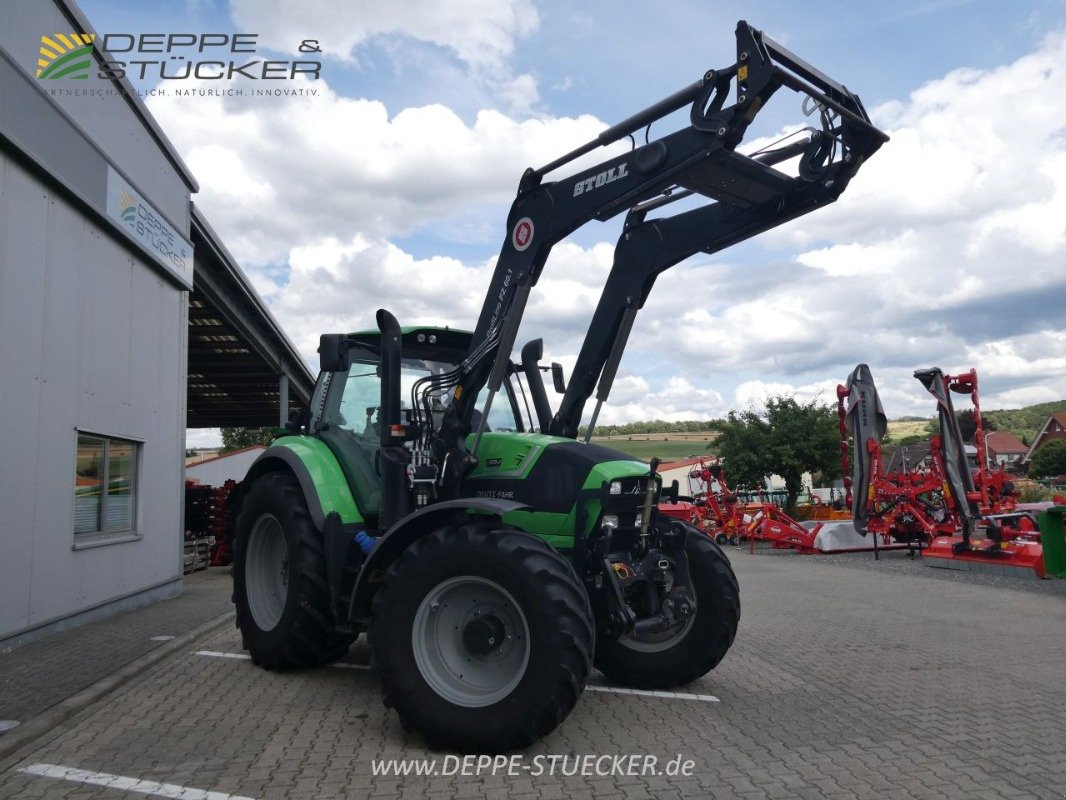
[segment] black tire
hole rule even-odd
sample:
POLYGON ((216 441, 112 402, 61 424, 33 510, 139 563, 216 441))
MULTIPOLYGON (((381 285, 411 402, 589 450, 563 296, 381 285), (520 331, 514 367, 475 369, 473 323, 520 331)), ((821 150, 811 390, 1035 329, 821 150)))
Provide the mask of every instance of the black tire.
POLYGON ((236 624, 242 634, 242 640, 254 663, 267 669, 287 670, 314 667, 336 660, 346 653, 355 636, 336 631, 330 606, 326 564, 322 536, 312 522, 302 490, 294 477, 286 473, 269 473, 256 480, 245 496, 236 525, 233 566, 234 589, 233 599, 236 609, 236 624), (279 523, 284 539, 286 584, 280 618, 271 628, 259 624, 253 611, 254 597, 250 602, 249 591, 256 592, 254 576, 249 582, 249 544, 257 523, 271 516, 279 523))
MULTIPOLYGON (((421 732, 430 746, 452 748, 465 752, 496 752, 524 747, 551 731, 570 713, 584 688, 590 669, 595 637, 588 597, 568 562, 541 539, 502 523, 485 521, 445 527, 416 541, 392 564, 374 598, 369 633, 373 666, 381 680, 383 703, 397 711, 405 727, 421 732), (479 688, 466 688, 462 674, 441 666, 421 667, 417 661, 454 647, 461 670, 474 659, 473 670, 487 670, 491 660, 505 651, 477 654, 466 647, 466 632, 474 623, 458 622, 453 641, 444 641, 465 600, 456 600, 451 610, 432 601, 448 591, 478 591, 466 587, 484 583, 490 596, 499 588, 514 601, 507 630, 527 629, 528 637, 507 634, 509 659, 516 652, 527 653, 526 660, 506 665, 501 683, 493 691, 501 698, 494 701, 479 688), (470 692, 473 699, 467 702, 448 699, 447 691, 470 692), (441 680, 451 681, 458 689, 439 689, 441 680), (426 619, 438 613, 442 618, 427 624, 426 619), (519 652, 514 649, 523 638, 527 643, 519 652)), ((468 604, 466 614, 477 613, 468 604)))
POLYGON ((697 601, 697 613, 689 629, 664 649, 652 651, 634 649, 628 638, 597 641, 595 666, 613 681, 624 686, 642 689, 668 689, 688 683, 704 675, 718 665, 734 641, 740 617, 739 585, 727 557, 709 536, 690 526, 685 526, 687 530, 686 551, 697 601))
POLYGON ((714 542, 720 546, 727 545, 729 537, 723 532, 719 532, 715 534, 714 542))

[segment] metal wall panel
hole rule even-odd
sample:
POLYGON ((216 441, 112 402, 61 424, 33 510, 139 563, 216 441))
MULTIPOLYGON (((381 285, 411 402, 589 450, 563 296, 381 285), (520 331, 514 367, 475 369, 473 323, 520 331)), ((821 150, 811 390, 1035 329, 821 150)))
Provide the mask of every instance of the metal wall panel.
POLYGON ((185 331, 184 294, 157 272, 11 158, 0 152, 0 408, 0 437, 8 457, 0 485, 0 531, 6 554, 0 561, 0 638, 180 577, 185 331), (76 433, 77 429, 142 440, 137 517, 141 540, 73 550, 73 486, 76 433))

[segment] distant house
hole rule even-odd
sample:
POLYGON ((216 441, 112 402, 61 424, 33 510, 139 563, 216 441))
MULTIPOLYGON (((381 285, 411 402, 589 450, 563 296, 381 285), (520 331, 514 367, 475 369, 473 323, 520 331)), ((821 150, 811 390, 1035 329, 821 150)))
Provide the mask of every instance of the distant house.
POLYGON ((1050 440, 1066 438, 1066 412, 1061 412, 1050 415, 1039 433, 1025 454, 1022 463, 1028 465, 1037 449, 1043 444, 1050 440))
MULTIPOLYGON (((696 489, 689 482, 689 473, 700 461, 701 457, 693 457, 660 464, 658 472, 662 479, 663 488, 668 488, 673 480, 678 480, 680 495, 688 495, 696 489)), ((713 459, 706 459, 712 462, 713 459)))
POLYGON ((927 469, 930 463, 930 443, 926 441, 907 445, 900 445, 896 446, 886 445, 883 452, 888 455, 883 462, 882 468, 883 472, 900 472, 927 469))
POLYGON ((1006 467, 1017 466, 1030 449, 1009 431, 993 431, 984 435, 988 461, 990 467, 1006 467))
POLYGON ((249 469, 256 459, 266 448, 261 445, 255 445, 214 457, 186 467, 185 472, 185 479, 203 485, 218 487, 222 487, 227 480, 241 481, 247 473, 249 469))
MULTIPOLYGON (((677 480, 679 485, 679 491, 682 496, 707 489, 701 483, 689 477, 692 470, 697 467, 701 459, 709 464, 720 463, 717 458, 706 456, 701 457, 697 456, 675 461, 661 463, 658 470, 664 488, 668 488, 673 480, 677 480)), ((784 479, 775 474, 766 479, 764 489, 769 495, 784 493, 785 487, 784 479)), ((801 484, 805 491, 812 486, 812 475, 808 472, 804 472, 801 476, 801 484)), ((725 472, 726 483, 731 483, 727 466, 725 472)), ((716 481, 710 488, 713 492, 719 489, 716 481)), ((729 486, 733 490, 737 487, 729 486)))

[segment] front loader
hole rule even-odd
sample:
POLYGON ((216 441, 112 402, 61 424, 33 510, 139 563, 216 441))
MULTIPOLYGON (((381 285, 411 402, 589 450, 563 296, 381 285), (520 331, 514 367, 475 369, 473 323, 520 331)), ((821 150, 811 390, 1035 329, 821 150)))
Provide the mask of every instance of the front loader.
POLYGON ((321 370, 308 413, 261 455, 233 496, 236 620, 254 663, 273 669, 311 667, 339 657, 358 634, 367 633, 384 702, 432 743, 469 751, 499 751, 527 745, 558 725, 576 704, 594 664, 613 681, 632 687, 664 690, 697 679, 719 664, 735 637, 740 611, 738 586, 727 558, 712 540, 693 526, 657 512, 664 491, 655 469, 620 453, 575 439, 585 403, 597 389, 597 413, 606 399, 635 317, 659 273, 697 252, 714 252, 834 201, 860 166, 887 138, 872 125, 858 97, 743 21, 736 28, 737 59, 540 169, 526 169, 508 217, 506 235, 480 316, 472 330, 403 326, 386 310, 377 311, 377 330, 321 336, 321 370), (541 381, 540 342, 528 344, 518 365, 511 358, 526 302, 555 243, 589 221, 628 213, 614 263, 557 413, 552 416, 541 381), (746 156, 736 150, 755 115, 783 87, 802 93, 818 109, 821 126, 790 144, 746 156), (630 137, 633 149, 554 181, 546 178, 598 148, 630 137), (688 107, 689 124, 656 140, 649 137, 654 122, 688 107), (707 203, 671 217, 648 217, 682 196, 707 203), (798 158, 795 176, 773 167, 798 158), (526 413, 527 385, 536 415, 526 413))

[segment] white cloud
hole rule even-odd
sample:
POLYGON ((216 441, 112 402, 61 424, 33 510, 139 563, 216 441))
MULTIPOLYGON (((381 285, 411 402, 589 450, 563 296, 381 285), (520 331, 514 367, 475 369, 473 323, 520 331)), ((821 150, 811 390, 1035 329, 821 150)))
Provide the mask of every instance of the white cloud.
MULTIPOLYGON (((882 386, 889 414, 929 413, 928 397, 910 374, 917 368, 939 364, 947 369, 977 368, 993 406, 1066 395, 1066 317, 1061 312, 1066 295, 1061 268, 1066 259, 1066 97, 1058 88, 1066 79, 1066 33, 1051 34, 1034 53, 993 71, 960 70, 927 84, 909 98, 874 109, 874 117, 893 137, 863 168, 837 203, 761 237, 756 248, 795 253, 793 269, 775 268, 779 280, 769 287, 756 282, 750 291, 694 281, 680 305, 674 297, 654 296, 649 304, 662 353, 673 355, 678 363, 699 357, 707 367, 736 377, 739 403, 751 384, 740 376, 749 371, 766 377, 754 380, 781 388, 817 384, 826 373, 840 381, 857 360, 870 362, 882 386), (1019 86, 1030 101, 1018 103, 1019 86)), ((768 265, 753 263, 746 268, 753 276, 768 265)))
POLYGON ((343 240, 357 232, 380 239, 431 227, 445 238, 455 224, 460 238, 471 231, 461 223, 476 214, 495 217, 491 240, 503 241, 502 211, 513 198, 524 168, 541 165, 593 137, 606 126, 593 116, 517 120, 492 109, 479 112, 471 125, 445 106, 433 105, 403 109, 393 114, 380 101, 348 98, 335 93, 325 81, 295 81, 320 93, 295 99, 234 97, 196 103, 184 97, 157 96, 148 100, 150 108, 200 179, 201 191, 196 200, 219 230, 225 231, 228 245, 241 262, 251 265, 283 261, 291 248, 332 236, 343 240))
POLYGON ((299 45, 306 39, 315 39, 325 56, 358 64, 360 50, 372 42, 399 39, 409 48, 412 41, 439 47, 452 54, 464 65, 469 76, 490 88, 515 111, 528 114, 538 99, 535 77, 527 74, 515 76, 511 64, 516 42, 533 34, 539 28, 540 18, 532 0, 463 0, 447 2, 428 0, 364 0, 358 3, 338 3, 333 0, 303 0, 296 4, 289 0, 232 0, 231 9, 235 22, 244 29, 257 32, 259 44, 287 53, 299 54, 299 45))
MULTIPOLYGON (((707 420, 721 417, 728 407, 720 393, 716 389, 696 387, 684 377, 672 376, 659 389, 652 391, 644 379, 631 376, 626 379, 620 378, 616 381, 611 398, 601 413, 598 424, 616 424, 636 420, 652 420, 677 421, 699 419, 707 420)), ((586 409, 585 419, 587 423, 594 401, 586 409)))
POLYGON ((757 408, 764 407, 767 400, 776 397, 793 397, 800 403, 816 402, 820 404, 834 405, 837 401, 836 386, 843 381, 843 377, 838 381, 832 379, 809 384, 797 385, 786 382, 768 382, 756 379, 742 382, 737 386, 734 394, 735 408, 745 408, 751 406, 757 408))
POLYGON ((303 39, 316 38, 325 54, 343 59, 354 59, 359 47, 379 36, 399 35, 447 48, 472 67, 488 70, 502 70, 513 53, 515 41, 536 31, 539 25, 538 11, 530 0, 465 0, 443 3, 430 0, 407 0, 400 2, 385 0, 364 0, 358 3, 339 4, 330 0, 302 0, 298 4, 286 0, 231 0, 231 10, 237 24, 259 33, 259 42, 282 52, 296 53, 303 39))

